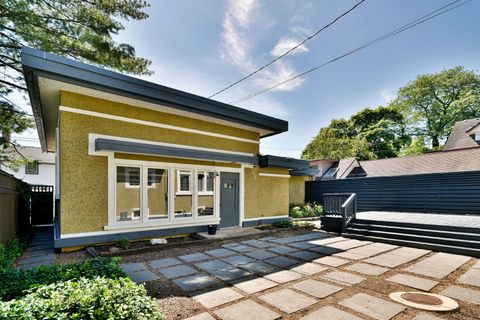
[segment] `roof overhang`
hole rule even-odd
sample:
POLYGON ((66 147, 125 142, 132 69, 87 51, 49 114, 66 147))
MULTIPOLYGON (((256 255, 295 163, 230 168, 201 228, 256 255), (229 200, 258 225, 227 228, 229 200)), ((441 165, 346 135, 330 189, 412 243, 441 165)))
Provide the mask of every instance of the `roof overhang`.
POLYGON ((95 141, 95 151, 107 151, 127 153, 147 155, 152 155, 172 157, 196 159, 229 162, 238 163, 257 164, 257 157, 253 156, 242 155, 217 152, 174 147, 127 141, 122 141, 110 139, 98 138, 95 141))
POLYGON ((291 158, 277 156, 269 155, 258 155, 258 162, 260 167, 270 167, 283 168, 292 170, 297 169, 304 169, 309 168, 309 160, 303 160, 291 158))
POLYGON ((189 93, 111 71, 27 47, 23 47, 21 57, 24 74, 41 144, 44 151, 55 151, 55 130, 58 120, 59 91, 65 90, 125 103, 145 108, 188 116, 258 132, 261 138, 288 131, 288 122, 283 120, 227 104, 189 93))

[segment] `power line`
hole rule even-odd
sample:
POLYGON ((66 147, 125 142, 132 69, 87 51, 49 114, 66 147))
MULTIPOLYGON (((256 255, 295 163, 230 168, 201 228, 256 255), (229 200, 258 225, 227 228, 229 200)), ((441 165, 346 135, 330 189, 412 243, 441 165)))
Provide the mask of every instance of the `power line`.
MULTIPOLYGON (((13 109, 8 110, 10 111, 19 114, 27 116, 29 116, 33 117, 34 115, 26 112, 13 109)), ((19 106, 9 99, 3 95, 0 94, 0 98, 2 98, 8 102, 15 107, 21 110, 23 109, 19 107, 19 106)))
POLYGON ((259 72, 268 67, 277 61, 281 59, 307 42, 319 34, 319 33, 328 28, 355 9, 366 0, 361 0, 353 6, 353 7, 346 11, 326 25, 302 41, 279 56, 278 56, 268 63, 259 68, 224 88, 209 96, 208 98, 211 98, 229 89, 259 72))
POLYGON ((457 5, 452 7, 449 7, 462 0, 456 0, 442 7, 423 16, 412 21, 405 25, 390 32, 367 43, 350 51, 328 61, 320 65, 298 74, 290 78, 280 82, 272 86, 263 89, 243 97, 235 101, 229 104, 237 104, 274 89, 289 82, 306 75, 341 59, 359 51, 384 40, 405 31, 418 25, 465 4, 473 0, 468 0, 457 5), (444 9, 448 7, 451 8, 444 9))

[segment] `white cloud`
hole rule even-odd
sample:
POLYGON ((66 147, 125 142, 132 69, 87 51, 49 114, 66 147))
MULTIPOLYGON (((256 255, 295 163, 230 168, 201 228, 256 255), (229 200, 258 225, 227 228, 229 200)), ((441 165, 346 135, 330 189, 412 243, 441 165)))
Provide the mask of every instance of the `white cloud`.
POLYGON ((385 102, 389 102, 395 98, 395 91, 392 89, 385 89, 381 91, 381 95, 385 101, 385 102))
MULTIPOLYGON (((231 0, 226 10, 223 22, 223 29, 220 56, 222 60, 236 67, 245 75, 257 69, 262 63, 256 64, 251 52, 255 38, 255 31, 252 27, 255 21, 255 16, 260 6, 255 0, 231 0)), ((247 81, 253 82, 255 89, 270 87, 295 75, 297 72, 293 66, 285 60, 279 60, 268 68, 261 71, 257 74, 247 81)), ((288 45, 293 46, 299 42, 293 37, 286 36, 281 38, 271 52, 274 56, 281 50, 286 51, 288 45)), ((280 91, 287 91, 292 90, 298 87, 303 83, 303 79, 296 79, 274 89, 280 91)), ((300 53, 308 51, 308 47, 302 46, 297 49, 295 53, 300 53)), ((269 24, 269 22, 263 20, 262 25, 269 24)))
MULTIPOLYGON (((283 54, 300 43, 302 40, 297 39, 292 37, 284 37, 278 41, 277 45, 272 49, 270 53, 274 56, 279 56, 283 54)), ((307 52, 310 50, 304 45, 301 45, 289 54, 292 55, 307 52)))

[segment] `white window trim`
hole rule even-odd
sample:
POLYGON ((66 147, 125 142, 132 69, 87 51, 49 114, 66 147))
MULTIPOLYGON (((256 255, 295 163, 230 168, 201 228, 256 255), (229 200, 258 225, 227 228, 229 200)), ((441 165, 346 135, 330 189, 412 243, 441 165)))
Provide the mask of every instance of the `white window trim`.
MULTIPOLYGON (((220 173, 221 172, 228 172, 239 173, 240 179, 239 193, 240 199, 240 211, 239 226, 242 226, 244 219, 244 172, 246 167, 252 167, 243 165, 239 168, 224 167, 218 166, 210 166, 170 163, 121 159, 114 158, 113 154, 108 154, 108 177, 109 181, 108 186, 108 224, 104 226, 105 232, 109 233, 118 230, 130 231, 171 228, 176 227, 193 226, 209 224, 220 224, 220 179, 215 179, 214 208, 214 216, 197 216, 197 197, 193 196, 193 217, 188 217, 174 218, 174 203, 175 191, 173 186, 175 174, 174 169, 181 169, 190 170, 194 172, 198 170, 220 173), (168 169, 169 175, 168 219, 155 220, 155 219, 138 222, 124 221, 116 221, 116 172, 115 168, 117 165, 128 166, 144 166, 150 168, 155 168, 168 169)), ((143 203, 147 204, 146 200, 147 196, 143 191, 142 196, 143 203)), ((142 210, 143 216, 147 214, 146 210, 142 210)), ((145 175, 148 170, 143 170, 145 175)), ((146 185, 146 181, 144 176, 143 180, 146 185)), ((193 183, 196 184, 196 178, 193 183)))
POLYGON ((175 194, 178 195, 191 195, 193 194, 192 189, 192 171, 190 170, 178 170, 177 168, 177 189, 175 194), (184 190, 181 190, 180 176, 182 175, 189 175, 189 189, 188 191, 184 190))
MULTIPOLYGON (((196 177, 197 185, 198 183, 198 174, 199 174, 203 173, 205 178, 204 177, 203 187, 203 191, 198 191, 197 193, 198 195, 203 196, 207 196, 214 195, 214 191, 207 191, 207 184, 208 174, 211 172, 215 172, 213 171, 201 170, 197 170, 196 177)), ((198 188, 196 189, 198 190, 198 188)))

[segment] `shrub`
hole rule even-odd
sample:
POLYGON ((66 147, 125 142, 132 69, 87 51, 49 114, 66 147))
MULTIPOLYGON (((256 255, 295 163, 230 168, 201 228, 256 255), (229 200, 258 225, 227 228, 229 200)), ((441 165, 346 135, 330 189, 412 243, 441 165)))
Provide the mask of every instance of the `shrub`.
POLYGON ((103 277, 116 279, 115 278, 125 277, 125 273, 121 269, 118 262, 118 258, 106 258, 100 257, 87 260, 80 263, 60 265, 60 264, 49 266, 43 266, 27 270, 17 270, 10 268, 6 270, 0 270, 0 299, 5 300, 13 299, 23 295, 27 290, 31 290, 37 287, 47 285, 58 282, 75 279, 82 277, 87 278, 103 277))
POLYGON ((21 255, 24 248, 24 243, 17 239, 11 239, 6 246, 0 245, 0 272, 8 270, 12 268, 15 262, 21 255))
POLYGON ((290 212, 290 216, 293 218, 317 217, 321 215, 323 211, 323 207, 320 205, 312 204, 308 203, 304 205, 298 205, 291 208, 290 212))
POLYGON ((128 249, 130 244, 130 243, 129 239, 125 238, 121 238, 116 241, 116 246, 122 249, 128 249))
POLYGON ((286 221, 282 221, 275 223, 274 222, 274 226, 280 228, 292 228, 293 226, 293 225, 292 221, 288 220, 284 220, 286 221))
POLYGON ((0 319, 76 319, 128 319, 139 320, 148 319, 159 320, 163 318, 158 312, 152 299, 146 295, 146 291, 144 287, 136 284, 127 278, 112 279, 97 277, 92 279, 84 278, 49 284, 39 287, 22 298, 6 302, 0 302, 0 319))

